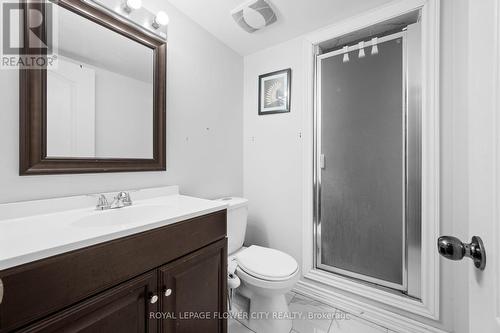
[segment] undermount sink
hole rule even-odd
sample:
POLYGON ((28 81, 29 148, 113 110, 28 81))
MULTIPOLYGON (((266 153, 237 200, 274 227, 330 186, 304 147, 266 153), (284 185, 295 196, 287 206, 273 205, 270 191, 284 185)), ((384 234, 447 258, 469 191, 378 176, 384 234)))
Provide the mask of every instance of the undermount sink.
POLYGON ((158 221, 168 217, 168 207, 163 205, 140 205, 138 206, 131 206, 122 208, 99 211, 94 211, 88 215, 81 218, 72 223, 74 226, 83 227, 102 227, 126 225, 143 222, 145 220, 149 221, 154 220, 158 221))

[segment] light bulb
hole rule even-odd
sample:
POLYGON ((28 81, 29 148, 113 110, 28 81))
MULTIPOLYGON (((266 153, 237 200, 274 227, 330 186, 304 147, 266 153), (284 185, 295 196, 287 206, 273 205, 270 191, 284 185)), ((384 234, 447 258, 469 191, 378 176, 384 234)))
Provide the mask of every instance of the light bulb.
POLYGON ((343 63, 349 62, 348 46, 344 46, 343 49, 344 54, 343 57, 343 63))
POLYGON ((141 8, 142 4, 142 0, 126 0, 126 4, 128 8, 134 9, 136 10, 141 8))
POLYGON ((377 37, 373 37, 371 42, 372 44, 371 55, 377 55, 379 53, 378 44, 378 39, 377 37))
POLYGON ((364 42, 365 41, 360 41, 358 45, 359 45, 359 51, 358 56, 359 58, 363 58, 365 57, 364 42))
POLYGON ((161 26, 165 26, 168 25, 169 22, 169 18, 167 14, 163 11, 159 11, 156 16, 155 15, 154 22, 156 24, 153 24, 154 26, 157 25, 158 28, 161 24, 161 26))

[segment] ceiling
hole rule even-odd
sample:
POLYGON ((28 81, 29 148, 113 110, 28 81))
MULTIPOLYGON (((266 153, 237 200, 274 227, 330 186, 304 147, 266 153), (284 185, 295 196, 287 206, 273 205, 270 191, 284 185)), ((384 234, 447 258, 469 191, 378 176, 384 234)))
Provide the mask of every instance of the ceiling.
POLYGON ((139 80, 149 83, 153 83, 153 61, 154 57, 153 50, 122 35, 108 29, 68 10, 61 8, 57 14, 58 33, 57 40, 57 51, 60 55, 71 59, 76 62, 83 62, 84 64, 104 69, 139 80))
POLYGON ((230 11, 247 0, 168 0, 178 9, 241 55, 247 55, 323 27, 345 18, 379 6, 392 0, 268 0, 277 13, 278 22, 252 34, 245 32, 232 19, 230 11))

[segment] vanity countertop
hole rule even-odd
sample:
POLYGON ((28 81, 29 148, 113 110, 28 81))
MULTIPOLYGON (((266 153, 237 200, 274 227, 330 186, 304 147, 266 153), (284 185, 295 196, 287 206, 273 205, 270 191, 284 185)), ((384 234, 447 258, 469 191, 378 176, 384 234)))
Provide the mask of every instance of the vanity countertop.
POLYGON ((132 206, 118 209, 97 211, 94 206, 55 212, 46 212, 35 215, 0 219, 0 271, 5 269, 81 248, 142 232, 225 209, 227 205, 222 201, 215 201, 186 196, 174 192, 167 195, 134 201, 132 206))

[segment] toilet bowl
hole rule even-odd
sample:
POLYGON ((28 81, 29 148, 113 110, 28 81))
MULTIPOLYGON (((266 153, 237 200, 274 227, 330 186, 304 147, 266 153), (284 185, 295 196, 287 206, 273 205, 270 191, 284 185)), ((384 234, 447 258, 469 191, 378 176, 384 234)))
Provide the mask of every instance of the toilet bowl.
POLYGON ((236 290, 242 295, 250 299, 249 320, 248 325, 253 331, 261 333, 282 333, 289 332, 292 328, 292 321, 290 317, 288 306, 285 296, 292 288, 299 279, 299 271, 297 263, 292 257, 278 250, 253 245, 236 253, 231 259, 238 263, 236 274, 241 280, 241 286, 236 290))
POLYGON ((293 257, 281 251, 275 249, 254 245, 243 247, 243 242, 246 230, 247 220, 247 200, 242 198, 220 198, 228 204, 227 226, 228 242, 228 262, 230 267, 236 267, 235 273, 241 281, 241 285, 237 288, 237 292, 250 300, 250 307, 248 317, 248 324, 253 331, 261 333, 289 333, 292 327, 292 321, 285 296, 292 288, 298 280, 300 274, 297 262, 293 257))

